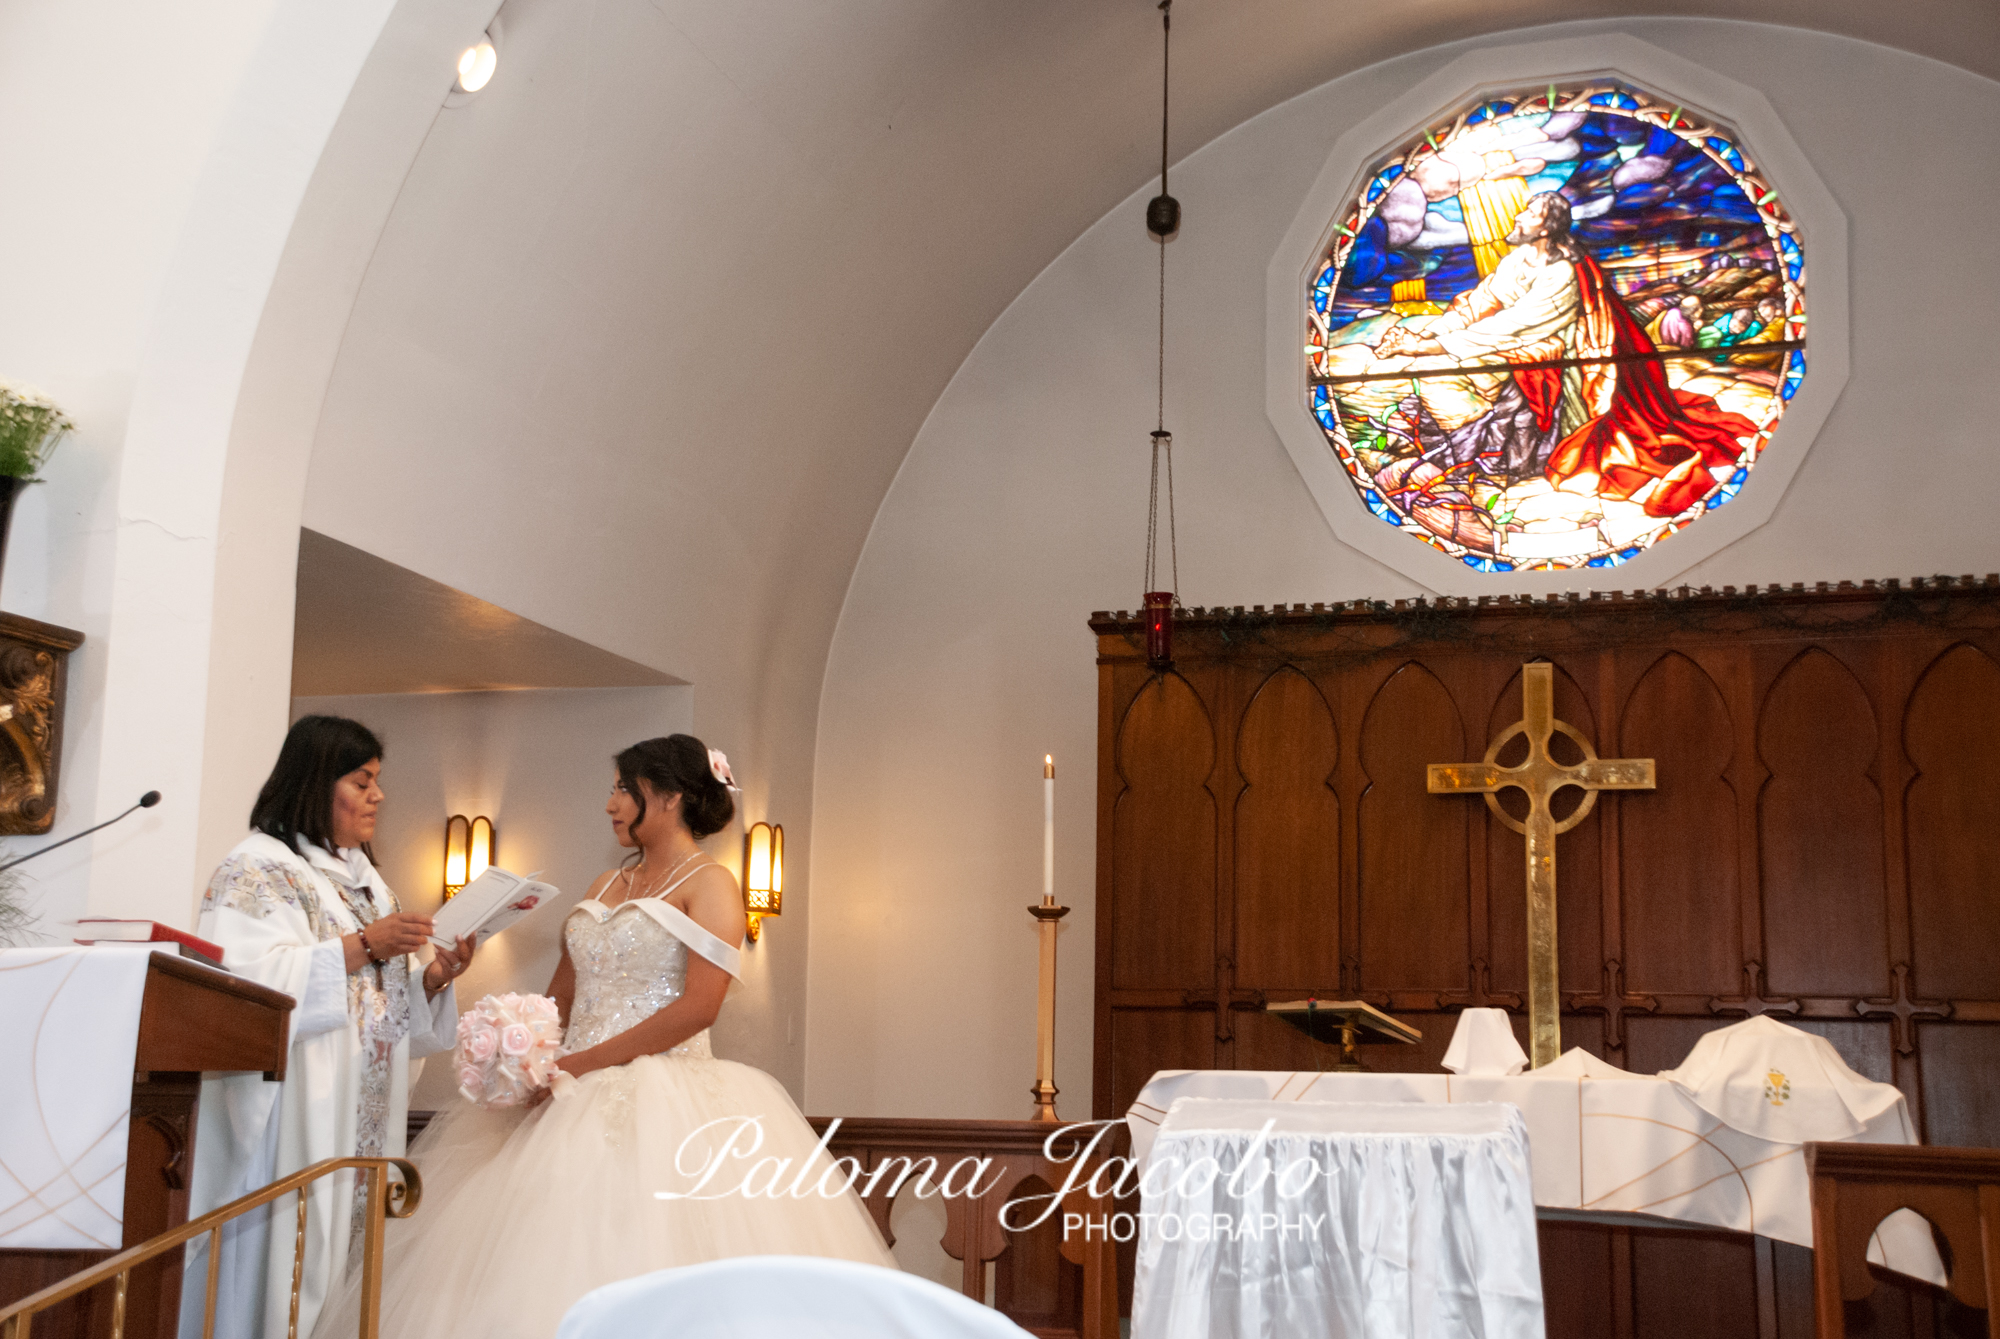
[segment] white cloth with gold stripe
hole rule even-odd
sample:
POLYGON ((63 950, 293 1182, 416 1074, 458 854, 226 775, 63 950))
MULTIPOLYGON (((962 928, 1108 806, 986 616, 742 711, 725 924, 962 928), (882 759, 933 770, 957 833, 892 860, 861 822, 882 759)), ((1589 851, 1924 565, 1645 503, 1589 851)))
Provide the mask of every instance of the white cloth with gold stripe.
POLYGON ((14 1021, 0 1035, 0 1073, 6 1074, 6 1098, 0 1101, 0 1249, 118 1249, 123 1243, 123 1213, 130 1103, 140 1015, 152 945, 146 945, 0 949, 0 1016, 14 1021))
MULTIPOLYGON (((1510 1103, 1521 1108, 1532 1147, 1534 1202, 1542 1208, 1601 1214, 1647 1215, 1757 1234, 1804 1246, 1812 1245, 1809 1186, 1802 1146, 1808 1140, 1909 1144, 1919 1143, 1901 1092, 1845 1070, 1842 1084, 1876 1114, 1860 1120, 1845 1103, 1814 1097, 1802 1103, 1806 1118, 1784 1117, 1786 1140, 1738 1128, 1710 1110, 1731 1087, 1714 1057, 1738 1050, 1764 1068, 1741 1079, 1738 1089, 1768 1081, 1771 1029, 1785 1026, 1763 1019, 1710 1034, 1685 1068, 1702 1081, 1691 1091, 1673 1078, 1630 1074, 1576 1049, 1544 1069, 1512 1076, 1171 1070, 1154 1073, 1126 1114, 1135 1157, 1146 1158, 1166 1111, 1181 1097, 1310 1102, 1510 1103)), ((1941 1285, 1946 1276, 1924 1219, 1901 1210, 1877 1228, 1868 1259, 1902 1273, 1941 1285)), ((1787 1107, 1818 1080, 1804 1068, 1785 1075, 1792 1091, 1778 1093, 1787 1107)))

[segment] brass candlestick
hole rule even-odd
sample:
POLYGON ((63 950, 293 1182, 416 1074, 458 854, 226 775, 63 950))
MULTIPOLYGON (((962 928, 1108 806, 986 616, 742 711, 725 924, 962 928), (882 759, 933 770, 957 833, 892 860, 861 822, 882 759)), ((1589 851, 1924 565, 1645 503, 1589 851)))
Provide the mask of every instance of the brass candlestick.
POLYGON ((1033 1121, 1059 1124, 1055 1103, 1058 1090, 1053 1082, 1057 948, 1056 943, 1057 923, 1071 908, 1056 905, 1052 896, 1045 895, 1042 903, 1027 908, 1037 923, 1039 938, 1039 973, 1037 1079, 1031 1090, 1034 1100, 1033 1121))

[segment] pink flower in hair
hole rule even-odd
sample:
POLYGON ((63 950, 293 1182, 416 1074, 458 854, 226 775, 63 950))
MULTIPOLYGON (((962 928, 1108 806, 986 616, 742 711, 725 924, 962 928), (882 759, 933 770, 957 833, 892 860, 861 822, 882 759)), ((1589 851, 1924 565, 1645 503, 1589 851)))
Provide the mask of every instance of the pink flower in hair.
POLYGON ((711 771, 716 780, 727 788, 733 790, 738 789, 734 781, 733 774, 725 754, 721 750, 710 748, 708 752, 711 771))

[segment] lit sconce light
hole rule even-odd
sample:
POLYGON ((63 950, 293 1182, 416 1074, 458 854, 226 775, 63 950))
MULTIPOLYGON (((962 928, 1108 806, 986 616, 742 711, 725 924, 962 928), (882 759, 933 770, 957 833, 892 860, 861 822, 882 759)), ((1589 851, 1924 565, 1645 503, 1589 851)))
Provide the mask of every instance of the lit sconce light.
POLYGON ((760 938, 762 917, 781 915, 783 883, 783 831, 781 826, 758 822, 748 829, 745 836, 744 887, 749 937, 753 942, 760 938))
POLYGON ((490 819, 482 815, 469 819, 460 814, 447 819, 445 838, 444 896, 448 901, 470 882, 477 879, 494 862, 496 846, 494 827, 490 819))
POLYGON ((490 82, 497 68, 497 51, 492 41, 488 39, 464 50, 458 61, 456 91, 467 93, 477 93, 490 82))

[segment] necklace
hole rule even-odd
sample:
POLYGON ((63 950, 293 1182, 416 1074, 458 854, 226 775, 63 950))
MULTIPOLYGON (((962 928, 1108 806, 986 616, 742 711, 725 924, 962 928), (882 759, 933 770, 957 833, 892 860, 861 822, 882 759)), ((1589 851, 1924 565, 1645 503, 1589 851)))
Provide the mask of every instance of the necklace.
POLYGON ((645 866, 643 856, 638 866, 623 872, 628 892, 627 896, 621 899, 621 905, 626 902, 657 895, 658 890, 667 885, 674 875, 690 863, 705 854, 698 848, 669 868, 662 877, 653 882, 646 893, 636 893, 631 891, 636 881, 636 873, 645 866))

